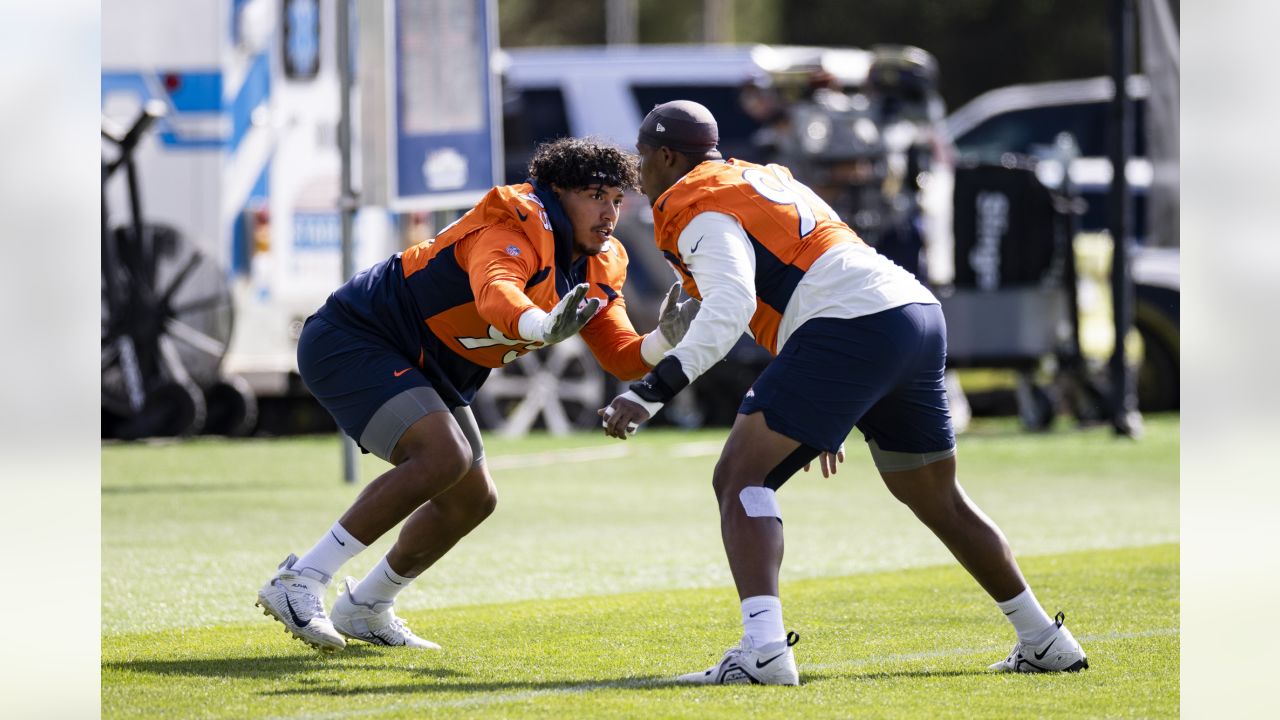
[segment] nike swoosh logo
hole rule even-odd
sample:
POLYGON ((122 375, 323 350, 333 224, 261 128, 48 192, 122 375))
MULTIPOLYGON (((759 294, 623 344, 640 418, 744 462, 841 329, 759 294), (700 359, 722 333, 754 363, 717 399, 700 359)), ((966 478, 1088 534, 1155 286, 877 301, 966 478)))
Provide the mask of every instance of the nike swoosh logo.
POLYGON ((663 198, 662 202, 659 204, 657 208, 659 212, 663 212, 665 204, 669 198, 668 196, 667 198, 663 198))
POLYGON ((690 254, 696 253, 697 250, 705 236, 700 236, 699 240, 692 246, 690 250, 690 254))
POLYGON ((524 213, 518 208, 516 208, 516 212, 519 217, 520 221, 522 222, 526 221, 528 216, 524 213))
POLYGON ((1034 653, 1035 660, 1042 660, 1044 656, 1048 653, 1050 649, 1056 642, 1057 638, 1055 637, 1043 651, 1039 653, 1034 653))
POLYGON ((749 618, 753 618, 770 610, 766 609, 764 610, 758 611, 754 613, 749 613, 749 618))
POLYGON ((386 576, 387 580, 392 583, 396 585, 403 585, 403 583, 398 582, 391 578, 389 574, 384 570, 384 576, 386 576))
POLYGON ((1007 616, 1011 615, 1017 612, 1017 609, 1015 609, 1015 610, 1003 613, 1007 616))
POLYGON ((398 378, 407 372, 412 368, 406 368, 399 371, 394 371, 393 376, 398 378))
POLYGON ((305 627, 309 625, 309 621, 304 621, 299 618, 292 606, 287 593, 285 594, 286 605, 295 624, 300 627, 305 627))
POLYGON ((331 534, 335 540, 341 546, 345 547, 345 543, 338 538, 331 530, 331 534))
POLYGON ((764 661, 756 660, 756 668, 760 669, 764 667, 785 654, 785 651, 764 661))

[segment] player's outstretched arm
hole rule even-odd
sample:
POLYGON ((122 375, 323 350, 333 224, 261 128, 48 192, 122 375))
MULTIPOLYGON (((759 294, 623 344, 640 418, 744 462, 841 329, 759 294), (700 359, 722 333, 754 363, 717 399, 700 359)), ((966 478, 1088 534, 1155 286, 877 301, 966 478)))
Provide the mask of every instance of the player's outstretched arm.
POLYGON ((589 288, 588 284, 579 284, 563 297, 549 313, 536 308, 526 309, 519 319, 519 329, 521 337, 548 345, 560 342, 579 332, 594 316, 600 306, 600 299, 594 298, 583 300, 589 288))
MULTIPOLYGON (((754 256, 744 232, 735 219, 722 213, 704 212, 693 219, 681 234, 679 241, 682 258, 696 278, 704 300, 690 318, 683 337, 647 375, 600 412, 607 435, 623 439, 690 383, 726 355, 746 329, 755 309, 754 256)), ((681 318, 672 316, 669 307, 665 311, 669 320, 678 325, 681 318)))

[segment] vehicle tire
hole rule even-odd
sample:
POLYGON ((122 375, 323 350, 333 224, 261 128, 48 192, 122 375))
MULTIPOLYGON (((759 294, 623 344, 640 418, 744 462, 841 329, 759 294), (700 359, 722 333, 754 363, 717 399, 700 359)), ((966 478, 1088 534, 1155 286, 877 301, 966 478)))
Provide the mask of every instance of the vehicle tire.
POLYGON ((205 423, 207 408, 203 394, 193 383, 165 382, 149 392, 141 411, 117 427, 119 438, 131 440, 149 437, 187 437, 200 432, 205 423))
POLYGON ((242 437, 251 434, 257 425, 258 417, 258 407, 256 395, 245 380, 237 375, 229 375, 206 390, 207 419, 203 430, 205 434, 220 435, 231 437, 242 437))
POLYGON ((1177 410, 1180 406, 1179 389, 1179 371, 1177 358, 1170 347, 1159 336, 1139 324, 1138 329, 1142 337, 1144 352, 1137 379, 1139 409, 1143 412, 1165 412, 1177 410))
POLYGON ((597 410, 606 404, 607 375, 591 355, 584 341, 575 336, 555 345, 527 354, 508 365, 494 370, 477 395, 472 407, 479 424, 502 435, 521 436, 534 429, 544 429, 554 434, 562 434, 576 428, 583 428, 598 424, 597 410))
POLYGON ((1040 432, 1048 430, 1051 426, 1056 413, 1053 397, 1044 387, 1024 378, 1020 378, 1016 390, 1019 419, 1024 429, 1034 432, 1040 432))

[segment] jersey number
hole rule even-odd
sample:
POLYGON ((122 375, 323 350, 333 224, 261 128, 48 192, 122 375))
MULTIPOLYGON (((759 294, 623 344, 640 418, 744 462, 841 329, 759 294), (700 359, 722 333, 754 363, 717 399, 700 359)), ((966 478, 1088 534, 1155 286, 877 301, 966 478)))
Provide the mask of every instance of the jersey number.
POLYGON ((839 221, 837 213, 808 187, 797 181, 779 166, 771 164, 762 168, 748 168, 741 175, 761 196, 774 203, 782 205, 793 205, 799 218, 799 237, 806 237, 816 226, 819 211, 829 219, 839 221))
MULTIPOLYGON (((526 352, 542 347, 540 343, 530 343, 526 340, 508 338, 494 326, 490 325, 488 331, 488 337, 483 338, 465 337, 456 338, 461 345, 468 350, 498 346, 505 346, 509 347, 523 345, 526 352)), ((517 350, 511 350, 504 354, 502 361, 506 365, 519 357, 521 353, 517 350)))

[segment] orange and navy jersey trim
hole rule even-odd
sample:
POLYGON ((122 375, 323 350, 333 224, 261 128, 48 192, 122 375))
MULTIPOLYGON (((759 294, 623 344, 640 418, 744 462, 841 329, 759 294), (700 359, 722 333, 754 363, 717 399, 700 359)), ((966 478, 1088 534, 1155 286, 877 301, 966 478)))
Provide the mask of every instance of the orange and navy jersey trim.
POLYGON ((438 366, 447 377, 472 377, 479 368, 498 368, 541 346, 519 337, 518 317, 533 306, 549 312, 569 288, 583 281, 591 284, 587 296, 601 299, 603 308, 581 333, 606 370, 625 379, 641 376, 647 369, 639 354, 639 337, 627 318, 621 292, 626 278, 627 254, 620 242, 611 237, 599 254, 572 261, 572 238, 565 229, 572 228, 554 196, 527 183, 493 188, 473 209, 433 239, 419 244, 361 274, 334 293, 333 300, 349 316, 363 320, 393 335, 408 357, 419 357, 419 365, 438 366))
POLYGON ((863 242, 814 191, 795 180, 787 168, 777 165, 762 166, 734 159, 723 162, 706 161, 698 165, 659 197, 654 206, 655 237, 658 247, 679 274, 686 292, 701 299, 694 276, 682 259, 677 242, 682 231, 697 214, 710 211, 731 215, 742 225, 755 253, 757 307, 749 326, 757 342, 776 354, 777 330, 792 294, 814 261, 837 243, 863 242))

